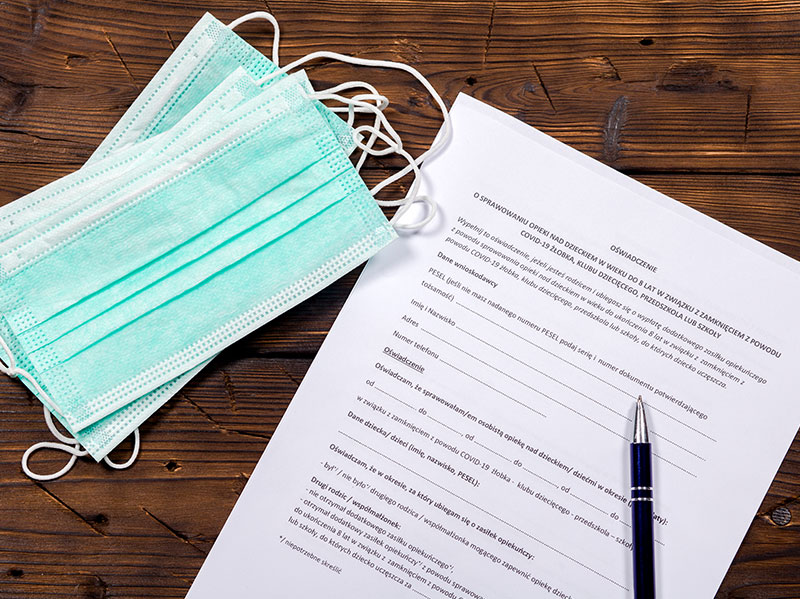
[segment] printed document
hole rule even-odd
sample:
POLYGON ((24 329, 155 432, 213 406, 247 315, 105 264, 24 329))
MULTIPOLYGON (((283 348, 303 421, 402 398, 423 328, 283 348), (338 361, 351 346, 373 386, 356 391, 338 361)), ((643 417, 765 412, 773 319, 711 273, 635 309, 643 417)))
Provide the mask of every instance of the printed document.
POLYGON ((636 398, 641 394, 647 407, 654 456, 657 581, 659 597, 713 598, 800 424, 798 390, 800 269, 796 262, 630 179, 485 104, 461 94, 452 109, 454 136, 444 152, 424 167, 424 190, 439 203, 440 214, 425 231, 399 239, 370 261, 305 378, 188 595, 192 599, 228 597, 467 599, 509 598, 624 599, 632 594, 629 447, 636 398))

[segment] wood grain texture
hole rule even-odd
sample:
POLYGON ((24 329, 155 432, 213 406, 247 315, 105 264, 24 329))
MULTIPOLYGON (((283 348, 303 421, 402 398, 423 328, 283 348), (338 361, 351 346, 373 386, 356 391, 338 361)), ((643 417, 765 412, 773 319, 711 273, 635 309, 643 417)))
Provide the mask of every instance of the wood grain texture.
MULTIPOLYGON (((89 0, 1 0, 0 4, 0 203, 6 203, 78 168, 206 9, 227 22, 251 10, 272 10, 283 26, 282 61, 321 49, 408 62, 424 72, 450 103, 463 90, 636 177, 643 182, 797 259, 800 251, 800 2, 741 0, 709 2, 651 0, 501 1, 262 1, 176 2, 89 0)), ((38 402, 16 382, 0 377, 0 598, 79 597, 183 597, 357 277, 354 272, 223 353, 142 428, 143 453, 134 468, 120 473, 84 460, 63 480, 38 485, 23 476, 18 461, 26 446, 47 436, 38 402)), ((800 436, 789 451, 720 590, 718 599, 787 599, 800 597, 800 436), (777 506, 787 506, 794 519, 780 527, 769 517, 777 506)), ((395 73, 376 71, 368 77, 395 102, 390 116, 414 152, 423 149, 439 126, 436 110, 418 85, 395 73)), ((349 67, 313 66, 310 77, 320 86, 353 77, 349 67)), ((248 23, 240 32, 259 49, 269 49, 272 37, 262 24, 248 23)), ((369 184, 379 181, 395 162, 381 159, 364 172, 369 184)), ((56 469, 63 463, 59 455, 44 454, 34 461, 41 470, 56 469)))

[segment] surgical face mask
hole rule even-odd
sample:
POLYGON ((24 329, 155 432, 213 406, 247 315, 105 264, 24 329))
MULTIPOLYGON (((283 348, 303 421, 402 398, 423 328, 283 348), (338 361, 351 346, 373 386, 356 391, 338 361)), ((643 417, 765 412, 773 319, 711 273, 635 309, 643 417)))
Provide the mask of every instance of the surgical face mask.
POLYGON ((21 247, 0 254, 5 321, 33 367, 54 408, 76 432, 214 356, 220 350, 348 272, 394 238, 393 231, 307 94, 300 85, 286 85, 279 93, 264 93, 230 112, 223 128, 209 133, 199 129, 154 165, 148 160, 116 176, 114 191, 90 184, 68 186, 80 210, 31 234, 21 247))
MULTIPOLYGON (((40 480, 51 480, 59 477, 70 469, 78 456, 90 454, 98 461, 102 459, 112 468, 125 468, 135 460, 139 445, 138 426, 183 386, 208 362, 205 362, 139 398, 130 404, 77 433, 72 430, 56 412, 57 417, 73 437, 65 437, 55 427, 50 413, 45 409, 46 421, 52 433, 62 443, 41 442, 34 445, 25 452, 22 462, 23 470, 31 477, 40 480), (28 466, 28 461, 34 452, 44 448, 61 450, 71 454, 67 465, 57 472, 47 475, 35 474, 28 466), (132 432, 134 436, 134 452, 124 464, 113 463, 106 455, 132 432)), ((18 201, 11 205, 0 208, 0 240, 4 240, 21 230, 38 216, 42 217, 61 208, 60 195, 51 193, 45 198, 32 196, 18 201), (26 204, 25 199, 35 199, 36 203, 26 204)), ((202 101, 203 109, 193 111, 196 116, 211 119, 223 104, 232 105, 231 96, 239 95, 240 99, 253 97, 259 90, 250 77, 242 74, 241 68, 236 73, 230 76, 202 101)), ((320 103, 315 101, 316 107, 324 117, 347 153, 351 152, 354 146, 352 129, 330 110, 320 103)), ((113 154, 119 158, 118 163, 122 166, 149 147, 144 143, 136 143, 136 149, 126 155, 120 150, 113 154)), ((25 355, 18 352, 21 372, 32 369, 25 355)), ((176 127, 170 130, 171 136, 159 135, 159 146, 165 145, 168 138, 174 138, 180 128, 176 127)), ((46 403, 47 395, 37 393, 37 387, 23 376, 22 381, 46 403)), ((186 128, 197 121, 195 117, 182 121, 182 129, 186 128)), ((239 22, 262 16, 261 12, 241 18, 239 22)), ((305 89, 311 90, 308 80, 300 73, 305 89)), ((362 83, 371 90, 377 95, 373 87, 362 83)), ((7 355, 2 355, 3 360, 8 360, 7 355)))
MULTIPOLYGON (((402 148, 402 144, 387 121, 382 116, 376 108, 363 101, 367 99, 376 101, 380 109, 385 108, 386 103, 386 99, 381 97, 370 85, 359 82, 351 82, 319 94, 313 94, 313 97, 320 99, 328 99, 341 100, 345 102, 348 107, 335 109, 341 112, 348 112, 348 124, 353 123, 353 114, 356 112, 371 112, 375 113, 375 120, 376 126, 379 122, 386 128, 387 134, 380 133, 376 128, 362 127, 360 132, 358 129, 351 139, 351 130, 347 128, 346 140, 342 141, 342 121, 332 115, 332 112, 326 109, 323 109, 321 104, 315 101, 313 104, 318 113, 324 117, 328 124, 335 128, 338 126, 339 131, 338 136, 339 139, 346 147, 348 140, 353 139, 353 143, 357 143, 365 153, 361 158, 358 165, 360 167, 367 154, 383 154, 391 152, 397 152, 406 157, 410 163, 409 167, 391 179, 395 179, 411 169, 417 171, 418 164, 429 152, 414 161, 402 148), (363 94, 352 99, 343 98, 337 93, 349 89, 358 87, 366 87, 371 93, 367 94, 363 94), (380 138, 387 143, 387 148, 382 151, 375 151, 371 149, 372 145, 375 140, 380 138), (366 133, 370 135, 370 141, 365 144, 361 143, 359 133, 366 133), (333 120, 330 119, 333 116, 333 120)), ((383 202, 384 205, 402 205, 398 213, 402 213, 410 204, 411 202, 421 200, 413 195, 416 193, 416 181, 407 198, 398 202, 383 202)), ((412 69, 403 65, 396 65, 393 63, 387 63, 383 61, 377 61, 355 60, 359 64, 365 64, 373 66, 389 66, 397 68, 402 68, 410 72, 422 80, 421 76, 412 69)), ((125 413, 130 411, 130 406, 126 406, 116 412, 114 416, 101 419, 98 423, 82 429, 81 433, 91 430, 98 427, 102 428, 102 426, 106 421, 115 419, 119 415, 121 420, 121 416, 125 413)), ((182 383, 180 376, 166 383, 151 393, 155 395, 163 395, 160 390, 170 388, 175 389, 175 387, 179 388, 182 383)), ((41 334, 43 330, 40 330, 35 333, 27 331, 23 332, 25 342, 29 348, 35 346, 36 342, 33 340, 37 339, 37 334, 41 334), (32 342, 34 345, 30 345, 32 342)), ((279 81, 283 76, 281 72, 272 71, 274 75, 258 82, 265 87, 272 85, 274 81, 279 81)), ((27 378, 24 373, 24 369, 18 367, 14 364, 10 364, 11 368, 8 368, 9 373, 18 375, 25 379, 27 378)), ((63 324, 65 318, 50 320, 48 325, 52 331, 57 330, 59 323, 63 324)), ((69 466, 75 460, 75 455, 79 455, 80 449, 76 446, 69 452, 73 454, 69 466)), ((436 99, 440 106, 444 109, 441 100, 423 79, 423 82, 429 90, 433 92, 436 99)), ((91 335, 87 336, 84 330, 83 343, 99 343, 96 341, 87 341, 87 339, 91 339, 91 335)), ((326 57, 341 59, 351 60, 340 55, 325 54, 326 57)), ((73 311, 70 313, 72 320, 78 319, 79 312, 73 311)), ((159 130, 157 125, 156 127, 144 127, 150 132, 155 132, 159 130)), ((72 442, 72 440, 63 438, 59 433, 53 433, 65 442, 72 442)), ((387 182, 372 190, 374 194, 384 187, 387 182)), ((67 333, 63 334, 68 337, 75 337, 75 332, 71 330, 67 333)), ((310 59, 324 55, 319 53, 306 58, 310 59)), ((137 130, 135 126, 127 127, 128 132, 137 130)), ((249 16, 239 20, 240 23, 253 17, 249 16)), ((141 111, 134 111, 135 105, 129 113, 141 113, 141 111)), ((69 343, 62 343, 62 347, 69 347, 69 343)), ((397 223, 398 228, 404 228, 404 225, 397 223)), ((129 422, 135 421, 129 417, 125 419, 129 422)), ((30 384, 34 389, 38 388, 38 385, 30 384)), ((33 244, 37 240, 36 236, 33 236, 33 244)), ((446 123, 445 132, 448 133, 447 121, 446 123)), ((305 90, 308 91, 308 86, 306 82, 305 90)), ((41 444, 39 445, 47 446, 51 444, 41 444)), ((209 97, 214 95, 213 91, 209 97)), ((434 213, 431 211, 429 217, 434 213)), ((137 120, 133 118, 131 122, 137 120)), ((131 405, 136 405, 137 401, 131 405)), ((364 259, 362 256, 359 261, 364 259)), ((122 154, 119 151, 117 155, 122 154)), ((43 326, 42 329, 48 328, 43 326)), ((162 143, 160 140, 158 143, 162 143)), ((80 350, 82 353, 84 350, 80 350)), ((55 474, 61 474, 61 472, 55 474)), ((69 321, 68 317, 66 320, 69 321)))
MULTIPOLYGON (((261 90, 242 69, 238 69, 217 87, 189 116, 167 132, 158 136, 157 144, 137 143, 134 150, 115 152, 113 161, 105 160, 101 167, 87 166, 74 176, 62 179, 39 191, 0 209, 0 239, 12 248, 22 243, 26 234, 30 235, 33 223, 42 228, 41 220, 49 215, 50 220, 64 218, 63 212, 76 209, 76 202, 63 192, 65 187, 76 184, 76 180, 90 180, 99 185, 98 178, 104 173, 113 173, 128 166, 131 159, 149 148, 154 160, 201 120, 216 122, 224 112, 257 95, 261 90)), ((100 460, 185 384, 206 363, 204 363, 145 395, 124 408, 77 433, 66 422, 62 422, 73 437, 72 446, 76 440, 96 459, 100 460)), ((337 130, 337 138, 345 141, 348 153, 354 146, 352 132, 341 119, 335 117, 348 132, 345 137, 337 130)), ((31 367, 26 354, 17 348, 14 353, 20 356, 20 367, 29 371, 31 367)), ((311 87, 303 72, 291 76, 310 93, 311 87)), ((74 459, 76 448, 62 445, 57 447, 72 454, 70 466, 74 459)), ((34 446, 31 452, 41 448, 56 448, 51 442, 34 446)), ((54 435, 60 439, 64 437, 51 426, 54 435)), ((22 465, 27 471, 28 452, 22 465)), ((23 379, 32 391, 36 392, 32 385, 23 379)), ((118 467, 113 462, 106 460, 111 467, 118 467)), ((6 331, 2 336, 13 340, 6 331)), ((112 185, 116 185, 116 179, 112 177, 112 185)))
MULTIPOLYGON (((69 426, 65 426, 73 437, 68 444, 40 443, 28 450, 23 460, 23 468, 31 475, 44 480, 58 477, 71 467, 77 456, 87 453, 74 445, 76 440, 96 459, 101 459, 178 390, 203 366, 206 362, 168 382, 111 415, 77 433, 69 426), (72 454, 66 467, 53 475, 33 475, 27 466, 27 460, 34 451, 45 448, 60 449, 72 454)), ((106 160, 99 166, 91 165, 72 176, 58 181, 40 191, 1 209, 0 220, 5 226, 2 239, 8 239, 15 230, 17 239, 32 230, 21 227, 58 208, 75 210, 79 201, 65 193, 78 182, 91 180, 98 185, 98 175, 125 167, 138 150, 114 154, 115 161, 106 160), (8 226, 11 221, 15 226, 8 226)), ((185 119, 166 133, 161 135, 153 151, 154 157, 159 156, 198 121, 217 122, 224 111, 261 92, 249 76, 240 69, 223 82, 185 119)), ((312 90, 303 72, 292 76, 307 92, 312 90)), ((26 371, 32 369, 25 353, 18 350, 14 354, 21 356, 19 366, 26 371)), ((346 137, 347 152, 353 147, 352 130, 336 117, 349 132, 346 137)), ((52 421, 46 411, 51 431, 62 442, 65 438, 52 425, 52 421)), ((105 459, 111 467, 125 467, 130 461, 120 465, 105 459)), ((27 385, 36 393, 36 389, 26 380, 27 385)), ((4 332, 3 337, 14 339, 4 332)), ((56 218, 64 218, 62 213, 56 218)))
MULTIPOLYGON (((141 153, 146 146, 143 142, 171 130, 170 125, 183 118, 196 101, 207 105, 214 96, 231 93, 233 84, 247 97, 252 97, 258 90, 251 78, 275 71, 276 65, 231 32, 240 24, 253 19, 263 19, 278 24, 269 13, 257 12, 245 16, 226 27, 208 13, 199 21, 116 126, 114 131, 88 161, 87 166, 109 155, 119 156, 123 150, 135 145, 141 153), (233 69, 238 69, 220 84, 214 87, 219 78, 233 69), (201 58, 199 47, 204 50, 201 58)), ((78 433, 61 421, 73 438, 67 438, 68 444, 56 446, 52 443, 35 444, 23 457, 23 469, 31 475, 26 462, 32 453, 41 448, 61 449, 72 454, 67 470, 72 466, 76 456, 87 452, 97 460, 103 459, 112 467, 120 466, 106 458, 107 454, 131 433, 135 433, 135 447, 139 447, 137 427, 179 390, 208 362, 194 368, 78 433)), ((316 106, 348 154, 355 148, 351 128, 319 101, 316 106)), ((19 230, 25 216, 29 220, 35 217, 34 210, 29 214, 17 206, 14 226, 0 228, 0 240, 19 230)), ((54 436, 63 442, 65 437, 55 429, 48 412, 47 423, 54 436)), ((53 201, 36 206, 39 214, 53 210, 53 201)), ((273 60, 277 63, 279 32, 277 28, 273 48, 273 60)), ((53 475, 36 478, 51 479, 62 475, 63 470, 53 475)), ((0 217, 0 226, 9 224, 10 219, 0 217)), ((213 112, 202 112, 204 118, 214 118, 213 112)), ((22 368, 29 368, 23 357, 22 368)), ((30 383, 26 383, 32 392, 36 392, 30 383)), ((311 91, 306 78, 304 84, 311 91)))
MULTIPOLYGON (((0 239, 7 248, 22 245, 35 228, 40 230, 63 218, 66 211, 77 209, 79 203, 64 190, 80 181, 92 181, 95 186, 101 185, 104 175, 113 187, 117 185, 114 173, 127 167, 134 158, 150 149, 152 156, 151 161, 156 159, 201 121, 217 122, 223 113, 244 101, 254 97, 262 91, 242 69, 238 69, 224 81, 175 127, 158 136, 157 143, 138 143, 135 148, 113 153, 114 161, 106 160, 99 168, 93 163, 72 176, 62 179, 39 191, 0 209, 0 239), (48 216, 49 222, 42 222, 48 216)), ((95 459, 100 460, 188 381, 200 368, 195 368, 137 400, 129 406, 78 433, 65 424, 66 428, 95 459)), ((339 140, 345 143, 347 153, 354 147, 352 131, 342 120, 334 116, 348 133, 342 136, 341 130, 335 132, 339 140)), ((311 87, 303 72, 292 76, 310 93, 311 87)), ((20 367, 30 370, 31 366, 26 360, 26 354, 18 349, 14 353, 20 356, 20 367)), ((35 393, 35 389, 28 383, 29 388, 35 393)))

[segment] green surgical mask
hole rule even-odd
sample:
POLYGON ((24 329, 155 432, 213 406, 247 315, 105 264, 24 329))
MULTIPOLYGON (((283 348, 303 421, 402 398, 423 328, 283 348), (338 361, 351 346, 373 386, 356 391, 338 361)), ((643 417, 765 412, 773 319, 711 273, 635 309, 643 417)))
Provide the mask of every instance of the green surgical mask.
MULTIPOLYGON (((59 180, 37 192, 0 209, 0 239, 9 247, 15 247, 31 234, 33 224, 40 229, 48 224, 41 221, 49 216, 51 220, 64 218, 62 213, 77 208, 64 189, 81 181, 97 181, 105 171, 117 171, 129 165, 132 159, 148 148, 152 151, 153 159, 159 156, 189 129, 205 118, 215 122, 226 111, 246 100, 255 97, 261 90, 242 69, 238 69, 214 90, 189 116, 167 132, 159 136, 158 145, 139 143, 134 150, 120 151, 114 154, 115 161, 105 161, 101 167, 87 166, 76 175, 59 180)), ((77 433, 67 426, 68 431, 95 459, 100 460, 187 382, 200 369, 201 365, 154 390, 122 409, 77 433)), ((21 350, 15 338, 4 332, 2 337, 12 340, 12 351, 20 357, 19 366, 27 371, 32 368, 25 352, 21 350)), ((310 92, 310 85, 303 72, 292 76, 310 92)), ((348 150, 352 143, 352 135, 348 135, 348 150)), ((4 321, 0 318, 0 333, 4 321)), ((31 384, 25 381, 35 394, 31 384)))
POLYGON ((57 410, 74 432, 81 430, 212 357, 217 352, 355 267, 393 238, 394 233, 303 87, 286 83, 277 93, 266 91, 227 114, 220 129, 217 122, 194 128, 157 161, 143 160, 113 178, 114 190, 95 184, 66 184, 78 208, 58 225, 47 223, 11 252, 0 253, 4 317, 57 410))
MULTIPOLYGON (((133 158, 151 149, 154 158, 190 128, 205 119, 214 121, 222 113, 257 95, 261 90, 243 68, 238 68, 221 83, 184 119, 166 132, 157 136, 155 146, 152 141, 127 144, 110 155, 116 159, 113 164, 107 160, 100 169, 93 166, 99 159, 91 160, 81 171, 83 178, 95 180, 106 170, 117 170, 130 164, 133 158)), ((85 429, 76 432, 56 413, 57 417, 72 436, 71 444, 78 442, 96 460, 105 459, 107 454, 180 389, 201 369, 206 365, 206 361, 85 429)), ((64 202, 64 194, 59 192, 63 185, 75 183, 68 178, 60 180, 49 186, 47 194, 32 194, 12 204, 0 208, 0 242, 7 242, 12 247, 32 231, 30 227, 48 217, 52 220, 62 218, 65 210, 76 207, 64 202)), ((355 146, 351 128, 320 102, 314 104, 326 120, 345 151, 349 154, 355 146)), ((66 471, 73 465, 75 456, 84 454, 68 446, 47 443, 34 446, 33 450, 46 447, 68 450, 73 454, 66 471)), ((26 354, 13 346, 16 340, 6 333, 4 337, 12 339, 12 348, 20 358, 20 367, 27 370, 32 368, 26 354)), ((308 92, 313 91, 305 73, 293 75, 308 92)), ((66 438, 51 425, 50 414, 46 410, 47 420, 54 435, 62 441, 66 438)), ((124 468, 127 463, 120 465, 106 459, 108 466, 124 468)), ((27 386, 36 394, 36 389, 24 379, 27 386)), ((61 476, 61 471, 45 479, 61 476)))
MULTIPOLYGON (((208 92, 196 108, 223 108, 221 118, 191 120, 203 111, 189 111, 163 130, 139 116, 120 124, 83 171, 61 182, 61 196, 46 188, 16 202, 8 221, 15 227, 22 217, 33 214, 33 224, 12 236, 0 235, 0 299, 7 308, 0 334, 11 341, 5 372, 22 377, 80 439, 85 433, 104 440, 94 446, 100 453, 121 440, 115 421, 116 436, 106 434, 105 423, 119 419, 130 430, 148 410, 131 409, 151 395, 159 405, 219 350, 352 269, 395 236, 345 155, 357 144, 367 154, 399 153, 409 160, 411 171, 435 148, 415 160, 408 155, 383 115, 365 99, 386 106, 372 87, 355 81, 320 94, 312 93, 306 79, 287 82, 284 73, 269 69, 257 86, 234 69, 229 75, 208 92), (372 112, 388 133, 367 127, 349 129, 354 112, 372 112), (347 125, 319 102, 322 98, 345 101, 349 117, 347 125), (372 91, 349 101, 337 93, 356 86, 372 91), (92 268, 74 269, 97 260, 99 247, 112 251, 92 268), (377 137, 388 143, 384 151, 370 148, 377 137), (96 363, 114 364, 97 373, 96 363), (371 141, 362 144, 359 133, 369 134, 371 141), (116 251, 125 241, 138 246, 116 251), (124 135, 138 136, 130 147, 124 135), (174 322, 185 322, 174 335, 174 322), (55 215, 45 207, 59 206, 55 215), (153 232, 152 223, 165 224, 153 232)), ((383 205, 401 205, 400 214, 416 200, 416 180, 407 199, 383 205)), ((169 122, 171 112, 155 110, 148 103, 154 121, 169 122)), ((399 66, 389 62, 357 60, 371 66, 399 66)), ((149 114, 135 103, 128 113, 149 114)), ((76 445, 68 468, 82 450, 76 445)), ((420 78, 415 70, 398 65, 420 78)))

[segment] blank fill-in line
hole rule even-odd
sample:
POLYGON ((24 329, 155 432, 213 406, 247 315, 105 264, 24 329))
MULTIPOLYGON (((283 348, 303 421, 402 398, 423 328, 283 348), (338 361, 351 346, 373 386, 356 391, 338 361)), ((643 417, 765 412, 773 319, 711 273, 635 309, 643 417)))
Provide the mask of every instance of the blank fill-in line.
MULTIPOLYGON (((632 422, 632 418, 620 412, 582 392, 574 388, 562 381, 532 366, 528 363, 510 354, 496 346, 464 329, 462 327, 456 326, 457 329, 500 353, 512 359, 533 371, 557 383, 579 395, 587 399, 613 413, 625 419, 629 422, 632 422)), ((421 330, 428 332, 424 329, 421 330)))
POLYGON ((448 425, 429 415, 430 414, 425 414, 426 417, 435 422, 455 433, 463 437, 465 435, 464 434, 448 425))
POLYGON ((523 466, 522 469, 532 475, 536 477, 549 484, 558 489, 559 487, 557 484, 542 476, 534 472, 523 466))
POLYGON ((561 551, 548 543, 510 523, 491 512, 475 504, 443 486, 424 476, 407 466, 398 462, 375 449, 339 430, 339 434, 349 439, 364 448, 382 457, 388 461, 429 483, 439 489, 458 499, 477 510, 498 521, 563 557, 622 589, 626 591, 630 589, 581 562, 575 558, 561 551))
MULTIPOLYGON (((636 400, 637 396, 630 393, 597 375, 581 367, 576 364, 522 336, 514 331, 509 329, 480 313, 457 301, 455 303, 466 310, 514 336, 534 347, 556 358, 590 376, 625 395, 636 400)), ((644 402, 647 406, 711 441, 716 443, 716 439, 669 414, 648 402, 644 402)))
POLYGON ((571 492, 570 491, 569 495, 578 500, 600 512, 606 515, 606 516, 610 516, 609 512, 607 512, 599 507, 582 498, 571 492))
POLYGON ((510 399, 534 413, 546 418, 545 414, 536 410, 524 403, 496 388, 482 380, 466 372, 440 358, 439 361, 466 376, 484 385, 499 394, 510 399))
MULTIPOLYGON (((404 405, 417 413, 417 408, 410 404, 385 391, 379 387, 373 384, 373 388, 387 396, 404 405)), ((440 421, 432 416, 425 414, 426 417, 440 425, 463 437, 465 435, 459 431, 440 421)))
POLYGON ((410 408, 415 411, 418 410, 414 406, 406 402, 387 392, 376 385, 373 385, 373 388, 392 399, 410 408))
MULTIPOLYGON (((491 365, 484 362, 476 358, 480 362, 513 380, 523 386, 548 399, 605 430, 623 439, 628 440, 623 435, 607 427, 601 423, 550 396, 539 390, 491 365)), ((441 362, 479 382, 484 382, 471 375, 461 370, 449 363, 439 358, 441 362)), ((527 405, 484 383, 485 384, 496 391, 510 398, 533 411, 535 411, 527 405)))
MULTIPOLYGON (((511 459, 497 452, 477 441, 473 441, 478 445, 493 454, 510 463, 514 463, 511 459)), ((522 469, 532 475, 555 487, 556 488, 560 488, 556 484, 542 476, 528 469, 523 466, 522 469)))
POLYGON ((704 462, 707 460, 700 455, 688 449, 666 437, 652 430, 648 431, 653 435, 660 438, 686 452, 704 462))
POLYGON ((497 452, 477 441, 474 441, 475 443, 484 449, 506 461, 510 463, 513 463, 513 461, 507 457, 497 452))
POLYGON ((698 477, 693 473, 663 457, 653 451, 652 455, 665 462, 680 470, 696 479, 698 477))

